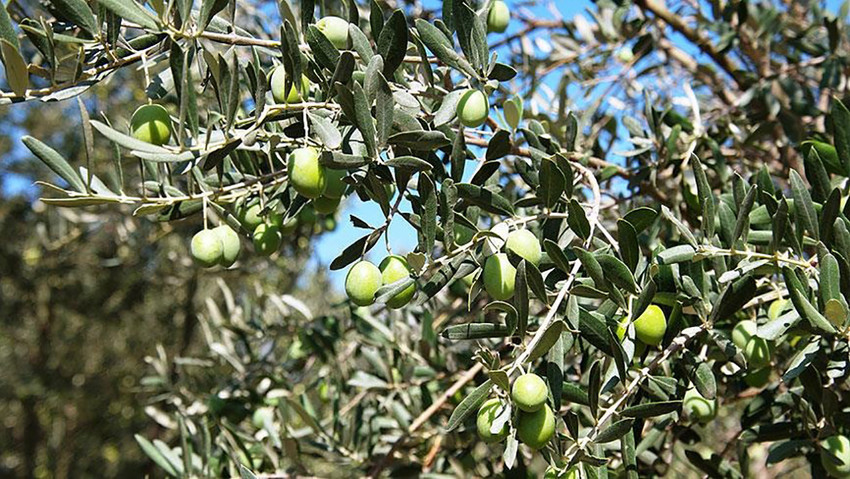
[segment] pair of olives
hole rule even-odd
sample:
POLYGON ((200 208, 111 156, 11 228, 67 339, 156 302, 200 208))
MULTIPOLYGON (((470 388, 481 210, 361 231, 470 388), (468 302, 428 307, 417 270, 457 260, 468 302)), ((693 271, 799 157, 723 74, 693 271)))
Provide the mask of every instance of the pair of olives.
MULTIPOLYGON (((506 253, 498 253, 489 257, 485 263, 483 273, 484 288, 493 299, 503 301, 512 298, 514 293, 516 270, 506 253)), ((511 232, 508 236, 505 243, 505 250, 537 266, 541 262, 542 255, 540 243, 534 234, 525 228, 511 232)))
POLYGON ((224 224, 212 229, 205 229, 195 234, 191 240, 190 249, 194 260, 198 265, 209 268, 218 265, 229 267, 233 265, 237 259, 241 250, 241 243, 238 235, 229 225, 224 224))
POLYGON ((317 212, 323 214, 331 214, 336 210, 347 187, 343 180, 346 174, 345 170, 338 170, 327 168, 320 163, 318 150, 311 147, 304 147, 293 150, 290 154, 288 160, 288 169, 290 185, 300 194, 313 200, 313 205, 317 212))
MULTIPOLYGON (((515 380, 511 390, 511 401, 519 410, 516 420, 517 437, 523 443, 536 450, 545 446, 553 436, 555 431, 555 414, 546 402, 549 392, 546 382, 539 376, 533 373, 528 373, 522 375, 515 380)), ((479 437, 484 441, 489 443, 498 442, 505 439, 509 433, 509 427, 506 420, 500 429, 494 431, 493 423, 504 411, 508 405, 505 400, 498 398, 491 398, 483 403, 478 412, 476 424, 479 437)))
MULTIPOLYGON (((359 306, 367 306, 374 303, 376 293, 381 286, 388 285, 407 277, 411 276, 411 270, 407 260, 402 256, 392 255, 387 257, 377 266, 367 260, 361 260, 350 268, 345 281, 345 289, 350 301, 359 306)), ((409 303, 415 293, 416 287, 415 282, 399 292, 387 301, 386 305, 393 309, 398 309, 409 303)))

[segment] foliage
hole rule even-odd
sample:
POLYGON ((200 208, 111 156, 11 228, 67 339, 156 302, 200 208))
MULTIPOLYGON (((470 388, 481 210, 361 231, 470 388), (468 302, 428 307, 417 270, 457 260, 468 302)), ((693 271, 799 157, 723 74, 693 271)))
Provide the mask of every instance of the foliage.
POLYGON ((94 11, 83 1, 54 2, 53 16, 75 26, 63 34, 32 16, 16 20, 29 43, 21 43, 10 20, 0 14, 0 36, 11 101, 68 99, 130 64, 142 66, 148 98, 169 106, 174 134, 170 144, 154 145, 133 137, 106 112, 94 120, 82 105, 85 168, 76 167, 46 141, 25 136, 24 145, 62 180, 42 201, 59 207, 133 206, 133 214, 167 222, 227 223, 246 238, 298 218, 300 239, 311 239, 313 203, 291 186, 287 157, 296 147, 316 147, 322 154, 309 195, 319 204, 326 171, 344 170, 349 199, 379 204, 387 220, 374 226, 352 215, 363 236, 341 248, 330 269, 346 269, 382 242, 391 252, 389 225, 404 221, 417 231, 418 246, 374 294, 375 306, 355 308, 344 302, 317 314, 294 295, 234 293, 224 284, 198 317, 207 347, 190 356, 158 354, 152 362, 150 414, 170 433, 159 438, 135 437, 144 452, 169 476, 213 476, 279 472, 333 476, 427 473, 487 475, 579 467, 581 477, 638 476, 696 469, 713 477, 747 477, 752 446, 769 442, 766 467, 810 467, 813 476, 835 468, 821 441, 850 431, 846 420, 850 289, 850 210, 845 206, 850 165, 850 113, 846 96, 848 50, 845 22, 814 2, 682 2, 670 7, 658 0, 598 1, 591 15, 563 22, 518 15, 507 34, 487 36, 490 2, 445 0, 439 13, 408 4, 389 12, 378 2, 319 5, 321 14, 350 20, 345 33, 340 20, 316 22, 314 1, 278 2, 281 26, 250 21, 250 3, 216 0, 137 3, 101 0, 94 11), (475 413, 490 397, 508 398, 515 377, 532 371, 547 381, 545 408, 556 412, 555 438, 540 441, 522 426, 523 413, 509 407, 492 420, 491 434, 510 424, 505 442, 488 446, 476 437, 475 413), (268 89, 269 74, 278 63, 285 69, 285 93, 306 74, 311 86, 298 102, 274 103, 268 89), (716 403, 718 419, 703 427, 681 411, 687 390, 716 403), (511 232, 526 228, 543 247, 539 262, 503 245, 511 232), (96 144, 109 144, 118 183, 108 186, 91 166, 96 144), (756 320, 755 336, 740 345, 731 336, 741 320, 756 320), (654 325, 637 335, 634 321, 652 306, 654 325), (247 227, 243 211, 258 202, 262 224, 247 227), (771 300, 790 299, 774 318, 768 315, 771 300), (138 165, 138 182, 121 179, 127 165, 138 165), (416 288, 411 303, 392 301, 416 288), (490 115, 479 128, 481 103, 490 115))

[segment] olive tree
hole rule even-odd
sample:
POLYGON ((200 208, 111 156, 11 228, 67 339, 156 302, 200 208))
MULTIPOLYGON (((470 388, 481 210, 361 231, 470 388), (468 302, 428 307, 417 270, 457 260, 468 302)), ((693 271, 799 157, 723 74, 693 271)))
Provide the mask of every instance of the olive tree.
POLYGON ((82 102, 84 156, 68 159, 39 138, 23 137, 23 143, 60 177, 42 201, 58 207, 132 206, 132 215, 195 225, 190 248, 198 268, 238 269, 294 249, 313 236, 316 215, 333 215, 340 201, 377 203, 386 219, 375 225, 352 214, 348 219, 363 234, 341 246, 329 269, 347 270, 347 301, 317 315, 296 296, 221 287, 200 319, 208 349, 194 357, 151 357, 151 416, 171 433, 158 438, 136 437, 141 447, 166 473, 175 476, 282 474, 357 475, 544 473, 552 477, 638 476, 699 471, 712 476, 747 477, 753 467, 847 476, 850 470, 846 393, 850 267, 846 176, 850 175, 850 113, 845 106, 848 52, 844 16, 828 12, 820 2, 726 2, 598 1, 593 10, 567 21, 496 1, 446 0, 434 11, 415 3, 201 1, 147 1, 50 1, 55 22, 26 11, 0 16, 0 40, 9 88, 0 98, 12 101, 68 99, 133 67, 143 71, 148 104, 92 114, 82 102), (93 167, 95 144, 110 144, 114 162, 101 168, 138 171, 138 181, 108 187, 93 167), (404 222, 416 231, 418 245, 408 254, 393 253, 390 224, 404 222), (388 254, 376 265, 366 256, 381 248, 388 254), (171 362, 186 372, 174 381, 168 373, 171 362))

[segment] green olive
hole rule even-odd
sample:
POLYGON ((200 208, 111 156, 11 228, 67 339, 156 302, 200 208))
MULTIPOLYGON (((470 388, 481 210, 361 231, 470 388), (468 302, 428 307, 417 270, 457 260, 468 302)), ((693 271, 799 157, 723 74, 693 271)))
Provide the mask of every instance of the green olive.
POLYGON ((195 234, 191 241, 191 253, 196 263, 203 267, 211 267, 217 265, 222 257, 223 248, 222 243, 218 234, 212 230, 204 229, 195 234))
POLYGON ((696 388, 691 388, 685 394, 683 400, 683 410, 689 419, 692 421, 703 424, 708 422, 716 416, 717 403, 716 399, 710 401, 700 394, 696 388))
POLYGON ((511 390, 511 398, 520 410, 527 412, 533 412, 542 408, 546 402, 549 392, 546 382, 539 376, 533 373, 527 373, 520 376, 515 380, 511 390))
POLYGON ((331 198, 341 198, 344 194, 348 185, 343 180, 347 174, 347 170, 340 170, 327 168, 325 171, 327 180, 327 186, 323 196, 331 198))
POLYGON ((769 342, 763 338, 755 336, 753 336, 747 343, 744 349, 744 356, 747 360, 748 368, 753 370, 767 366, 770 364, 772 353, 772 348, 769 342))
POLYGON ((326 169, 319 161, 319 153, 315 148, 307 147, 294 149, 290 154, 288 161, 288 170, 290 183, 300 195, 313 199, 320 197, 325 191, 327 184, 326 169))
POLYGON ((270 407, 262 407, 255 410, 252 416, 252 423, 255 428, 260 429, 264 428, 273 423, 274 417, 274 408, 270 407))
POLYGON ((789 300, 785 299, 778 299, 772 302, 768 310, 768 317, 771 321, 779 318, 791 305, 789 300))
POLYGON ((757 322, 750 320, 744 320, 737 323, 733 329, 731 335, 732 342, 739 349, 744 350, 749 340, 757 333, 757 322))
POLYGON ((483 403, 477 414, 477 429, 479 437, 486 443, 493 443, 501 441, 505 439, 509 432, 509 428, 508 421, 504 423, 502 428, 496 433, 491 432, 493 423, 499 416, 507 405, 501 400, 497 398, 491 398, 483 403))
POLYGON ((512 232, 508 235, 505 246, 507 250, 517 255, 536 266, 538 266, 542 257, 541 245, 536 236, 530 231, 526 229, 521 229, 512 232))
POLYGON ((222 224, 212 230, 218 235, 222 245, 222 254, 220 260, 220 264, 226 268, 232 266, 238 258, 241 250, 241 243, 239 235, 228 225, 222 224))
POLYGON ((744 376, 744 380, 747 385, 754 388, 761 388, 768 384, 771 372, 771 367, 764 367, 762 368, 748 373, 744 376))
POLYGON ((282 240, 282 236, 278 227, 271 224, 264 223, 257 226, 253 233, 252 238, 255 250, 259 254, 263 256, 269 256, 280 248, 282 240))
MULTIPOLYGON (((388 285, 407 277, 411 276, 411 271, 408 263, 406 259, 400 256, 393 255, 385 258, 380 264, 380 269, 382 273, 382 277, 383 285, 388 285)), ((396 309, 400 308, 407 304, 413 297, 416 290, 416 285, 415 282, 388 300, 386 304, 389 308, 396 309)))
POLYGON ((823 440, 820 444, 822 449, 820 455, 823 468, 832 476, 838 478, 846 478, 850 477, 850 439, 843 435, 835 435, 823 440))
POLYGON ((171 126, 170 117, 167 110, 163 106, 156 104, 149 104, 141 106, 135 110, 130 121, 130 128, 131 134, 135 139, 155 145, 163 145, 169 141, 171 134, 171 126))
POLYGON ((310 83, 308 78, 302 74, 300 86, 293 83, 288 92, 285 92, 286 76, 284 66, 280 65, 273 70, 270 81, 270 87, 272 95, 276 103, 297 103, 301 102, 303 97, 309 92, 309 87, 310 83))
POLYGON ((493 299, 501 301, 509 299, 514 295, 515 285, 516 270, 509 260, 506 254, 502 253, 498 253, 489 257, 486 261, 483 273, 484 279, 484 288, 493 299))
POLYGON ((348 47, 349 37, 349 22, 341 18, 334 16, 325 16, 316 23, 316 26, 321 33, 338 49, 345 49, 348 47))
POLYGON ((523 443, 536 450, 543 448, 550 440, 554 434, 555 430, 555 417, 553 412, 548 405, 544 405, 542 408, 534 412, 521 412, 518 417, 517 424, 517 437, 523 443))
POLYGON ((454 243, 457 245, 464 245, 470 242, 473 238, 475 234, 475 231, 468 227, 464 225, 460 224, 456 224, 454 228, 454 243))
POLYGON ((476 128, 482 125, 486 120, 489 114, 489 102, 487 97, 482 91, 475 89, 469 89, 462 95, 457 108, 457 114, 462 124, 471 128, 476 128))
POLYGON ((656 347, 660 345, 666 332, 667 322, 664 312, 659 306, 652 304, 634 321, 635 333, 637 339, 648 346, 656 347))
POLYGON ((382 284, 382 274, 379 268, 370 262, 364 260, 355 264, 350 268, 345 281, 345 289, 349 299, 355 304, 359 306, 366 306, 374 304, 375 294, 382 284))
POLYGON ((252 231, 263 222, 263 218, 261 215, 262 207, 258 201, 248 206, 244 206, 237 211, 237 216, 240 221, 247 230, 252 231))
POLYGON ((510 10, 504 1, 500 0, 495 0, 491 5, 488 13, 487 22, 488 32, 502 33, 506 30, 510 20, 510 10))
POLYGON ((341 199, 339 198, 333 198, 325 196, 322 196, 313 200, 313 204, 314 208, 318 213, 327 215, 334 213, 337 209, 340 203, 341 199))

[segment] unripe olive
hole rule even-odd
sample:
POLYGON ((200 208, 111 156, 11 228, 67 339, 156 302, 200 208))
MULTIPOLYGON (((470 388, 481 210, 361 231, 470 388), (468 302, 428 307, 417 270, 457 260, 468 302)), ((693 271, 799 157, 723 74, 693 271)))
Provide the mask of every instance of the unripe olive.
POLYGON ((291 184, 299 194, 311 199, 317 198, 323 194, 327 186, 326 169, 319 161, 319 152, 315 149, 310 147, 296 148, 290 153, 288 163, 289 180, 291 184))
POLYGON ((334 16, 325 16, 316 23, 316 26, 321 33, 338 49, 345 49, 348 47, 349 35, 349 22, 341 18, 334 16))
POLYGON ((544 405, 542 408, 534 412, 521 412, 518 417, 517 423, 517 436, 520 441, 535 450, 543 448, 550 440, 554 434, 555 430, 555 417, 553 412, 548 405, 544 405))
POLYGON ((241 242, 239 236, 229 225, 222 224, 212 230, 218 235, 222 245, 222 253, 220 259, 220 264, 225 267, 229 267, 233 265, 238 258, 241 248, 241 242))
POLYGON ((335 212, 340 203, 341 199, 339 198, 331 198, 326 196, 322 196, 313 200, 313 204, 314 208, 318 213, 327 215, 335 212))
MULTIPOLYGON (((406 259, 400 256, 393 255, 387 257, 380 263, 383 285, 388 285, 410 276, 411 272, 409 265, 406 259)), ((407 304, 412 298, 416 289, 415 282, 387 301, 386 304, 389 308, 396 309, 400 308, 407 304)))
POLYGON ((510 20, 510 12, 505 2, 500 0, 496 0, 492 4, 488 13, 487 22, 488 32, 502 33, 506 30, 510 20))
POLYGON ((323 196, 331 198, 341 198, 344 194, 348 185, 343 180, 347 174, 346 170, 341 170, 326 168, 325 172, 327 180, 327 186, 323 196))
POLYGON ((206 267, 212 267, 219 263, 222 255, 223 247, 219 235, 212 230, 204 229, 195 234, 191 241, 191 253, 196 263, 201 266, 206 267))
POLYGON ((255 250, 258 254, 265 256, 269 256, 280 248, 282 240, 282 236, 278 227, 272 224, 263 223, 257 226, 253 233, 252 239, 255 250))
POLYGON ((238 210, 237 215, 240 221, 247 230, 252 231, 263 222, 263 218, 260 214, 262 210, 262 207, 258 201, 248 206, 244 206, 238 210))
POLYGON ((700 394, 696 388, 690 388, 685 394, 683 400, 683 410, 688 418, 692 421, 705 424, 716 416, 716 408, 717 404, 716 399, 710 401, 700 394))
POLYGON ((270 81, 270 86, 272 95, 276 103, 297 103, 302 101, 303 95, 306 95, 309 90, 309 80, 306 76, 302 74, 300 86, 294 81, 288 92, 285 92, 286 76, 284 66, 280 65, 273 70, 270 81))
POLYGON ((838 478, 846 478, 850 477, 850 439, 843 435, 835 435, 823 440, 820 444, 822 449, 820 454, 823 467, 831 476, 838 478))
POLYGON ((479 437, 486 443, 493 443, 501 441, 505 439, 509 432, 509 426, 506 421, 500 431, 496 433, 491 432, 492 425, 495 420, 507 406, 504 402, 497 398, 491 398, 483 403, 477 414, 477 429, 479 437))
POLYGON ((270 407, 262 407, 255 410, 252 416, 252 423, 255 428, 261 429, 272 423, 274 419, 274 409, 270 407))
POLYGON ((478 127, 484 123, 488 117, 489 113, 489 102, 487 97, 482 91, 475 89, 469 89, 462 95, 457 108, 457 114, 462 124, 468 127, 474 128, 478 127))
POLYGON ((359 71, 354 71, 352 74, 352 79, 356 82, 362 85, 365 80, 365 72, 363 71, 357 70, 359 71))
POLYGON ((379 268, 370 262, 363 260, 353 265, 347 274, 345 282, 345 288, 348 298, 355 304, 359 306, 366 306, 374 304, 375 294, 382 284, 382 274, 379 268))
POLYGON ((744 377, 744 381, 748 386, 756 388, 761 388, 768 384, 771 371, 771 367, 765 367, 755 371, 747 373, 744 377))
POLYGON ((635 333, 637 339, 649 346, 659 346, 663 339, 666 331, 667 321, 663 311, 659 306, 652 304, 634 321, 635 333))
POLYGON ((516 270, 510 262, 506 254, 502 253, 498 253, 489 257, 486 261, 483 273, 485 289, 493 299, 503 301, 511 298, 514 295, 516 270))
MULTIPOLYGON (((616 332, 617 336, 622 343, 625 339, 628 331, 629 320, 628 317, 624 317, 618 324, 616 332)), ((646 348, 645 344, 639 341, 634 341, 634 357, 638 357, 642 356, 646 348)))
POLYGON ((744 349, 744 356, 750 369, 756 369, 764 367, 770 364, 772 353, 772 348, 768 341, 763 338, 753 336, 747 343, 744 349))
POLYGON ((790 301, 786 299, 778 299, 772 302, 768 310, 768 316, 769 320, 775 320, 780 317, 785 310, 790 306, 790 301))
POLYGON ((297 218, 293 217, 288 218, 284 221, 284 216, 281 214, 272 214, 269 219, 269 223, 277 227, 280 231, 282 236, 290 235, 297 229, 298 223, 297 218))
POLYGON ((536 266, 539 265, 542 255, 541 246, 539 241, 535 235, 530 231, 526 229, 521 229, 512 232, 508 235, 505 246, 507 250, 517 255, 536 266))
POLYGON ((131 134, 135 139, 156 145, 163 145, 169 141, 171 134, 171 127, 170 118, 167 110, 163 106, 156 104, 149 104, 138 107, 133 114, 130 121, 130 126, 131 134))
POLYGON ((470 228, 461 224, 456 224, 454 228, 454 240, 455 244, 459 245, 463 245, 469 243, 473 239, 475 232, 470 228))
POLYGON ((511 390, 511 398, 520 410, 528 412, 533 412, 542 408, 548 397, 549 390, 545 381, 539 375, 532 373, 527 373, 520 376, 515 380, 511 390))
POLYGON ((744 350, 750 339, 756 335, 757 329, 757 322, 750 320, 744 320, 737 323, 732 330, 731 337, 733 344, 739 349, 744 350))

